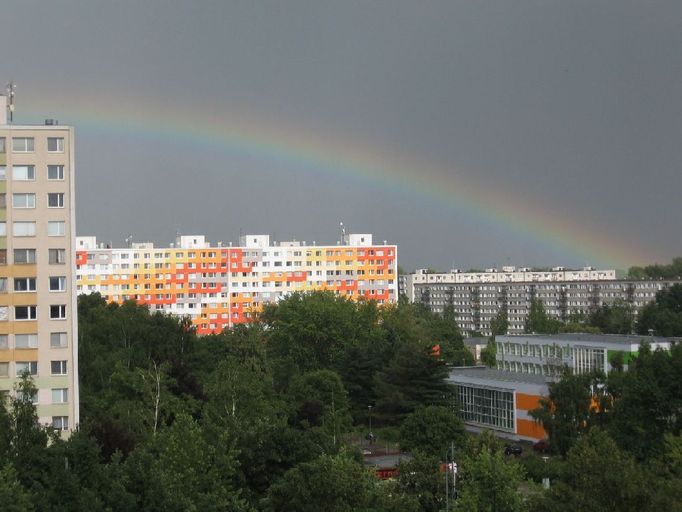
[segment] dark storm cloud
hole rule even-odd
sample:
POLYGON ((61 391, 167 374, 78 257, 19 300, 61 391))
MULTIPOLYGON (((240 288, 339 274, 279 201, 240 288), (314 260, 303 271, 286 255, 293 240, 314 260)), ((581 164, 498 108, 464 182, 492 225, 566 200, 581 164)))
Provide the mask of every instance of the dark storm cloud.
MULTIPOLYGON (((68 122, 69 100, 79 93, 111 102, 149 98, 205 108, 214 105, 292 123, 311 132, 326 131, 374 145, 380 153, 415 154, 434 162, 454 180, 455 170, 548 214, 642 247, 662 260, 682 253, 679 234, 682 145, 682 4, 678 2, 571 1, 555 2, 294 2, 5 2, 0 44, 3 49, 2 77, 18 81, 20 106, 54 99, 54 110, 68 122)), ((483 266, 495 264, 584 264, 590 261, 566 254, 538 239, 526 237, 435 203, 429 197, 327 176, 311 177, 304 187, 294 164, 124 137, 112 144, 111 136, 81 128, 78 132, 78 231, 118 242, 131 231, 136 238, 168 242, 177 230, 206 233, 212 240, 233 239, 242 230, 334 242, 339 219, 359 231, 373 231, 378 238, 399 242, 403 266, 483 266), (222 175, 203 170, 226 169, 222 175)))

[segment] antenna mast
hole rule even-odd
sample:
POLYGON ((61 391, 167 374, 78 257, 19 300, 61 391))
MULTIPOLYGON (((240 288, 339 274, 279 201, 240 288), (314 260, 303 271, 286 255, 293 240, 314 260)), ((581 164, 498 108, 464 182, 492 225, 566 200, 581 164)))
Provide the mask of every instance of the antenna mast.
POLYGON ((9 121, 11 124, 13 121, 13 114, 15 109, 14 102, 16 88, 16 84, 12 81, 6 84, 6 89, 8 101, 7 105, 7 109, 9 121))
POLYGON ((339 223, 341 235, 341 243, 342 245, 346 245, 347 244, 346 233, 346 229, 343 222, 341 222, 339 223))

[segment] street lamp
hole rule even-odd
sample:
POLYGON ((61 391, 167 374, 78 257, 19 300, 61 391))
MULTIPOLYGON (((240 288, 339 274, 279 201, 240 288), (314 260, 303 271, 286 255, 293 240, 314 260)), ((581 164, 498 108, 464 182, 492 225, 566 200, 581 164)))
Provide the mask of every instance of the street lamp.
POLYGON ((373 438, 372 425, 372 405, 368 405, 369 426, 369 439, 371 445, 372 443, 373 438))

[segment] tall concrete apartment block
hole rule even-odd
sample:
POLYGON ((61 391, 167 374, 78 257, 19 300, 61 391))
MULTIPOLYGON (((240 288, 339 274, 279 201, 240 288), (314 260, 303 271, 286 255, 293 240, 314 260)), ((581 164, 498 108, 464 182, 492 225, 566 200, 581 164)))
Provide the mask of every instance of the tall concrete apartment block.
POLYGON ((74 198, 74 129, 48 121, 42 126, 8 124, 6 112, 6 97, 0 95, 0 391, 6 400, 23 372, 29 372, 38 390, 34 399, 40 421, 66 433, 78 424, 79 416, 77 320, 74 258, 75 231, 74 198))
POLYGON ((97 242, 96 237, 77 237, 77 294, 99 293, 109 301, 119 303, 130 299, 146 305, 153 311, 160 311, 191 319, 199 335, 217 333, 236 324, 252 321, 265 304, 277 301, 291 293, 315 290, 328 290, 352 300, 374 300, 381 305, 396 302, 398 294, 397 271, 397 245, 374 244, 371 234, 346 234, 337 245, 320 245, 297 241, 272 241, 268 235, 242 235, 238 246, 221 244, 212 245, 202 236, 180 236, 168 247, 156 247, 151 243, 132 243, 130 248, 112 248, 97 242))
POLYGON ((619 300, 629 303, 636 313, 655 298, 657 292, 681 281, 677 280, 640 280, 618 279, 615 270, 600 270, 589 267, 573 270, 557 267, 550 270, 535 270, 524 268, 504 267, 500 269, 488 269, 484 272, 461 272, 454 270, 448 273, 432 273, 422 270, 400 277, 401 292, 411 301, 423 303, 434 312, 441 313, 447 305, 452 305, 458 325, 463 332, 478 332, 485 336, 491 335, 491 322, 500 310, 506 310, 508 318, 508 334, 523 334, 531 303, 535 299, 541 301, 549 314, 562 321, 569 321, 572 315, 586 314, 598 307, 619 300))

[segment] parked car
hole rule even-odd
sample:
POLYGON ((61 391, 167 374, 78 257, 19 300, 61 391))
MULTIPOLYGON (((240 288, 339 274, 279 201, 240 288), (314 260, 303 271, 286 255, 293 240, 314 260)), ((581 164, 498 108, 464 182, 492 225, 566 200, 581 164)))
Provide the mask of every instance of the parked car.
POLYGON ((511 455, 520 456, 523 452, 523 447, 517 444, 507 444, 506 446, 505 444, 504 452, 507 456, 511 455))
POLYGON ((540 453, 545 454, 549 453, 550 451, 550 445, 548 440, 543 439, 537 442, 533 445, 533 450, 540 453))

